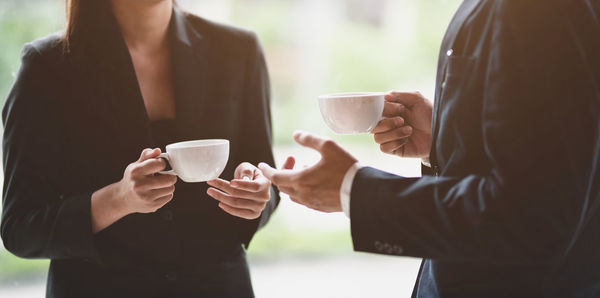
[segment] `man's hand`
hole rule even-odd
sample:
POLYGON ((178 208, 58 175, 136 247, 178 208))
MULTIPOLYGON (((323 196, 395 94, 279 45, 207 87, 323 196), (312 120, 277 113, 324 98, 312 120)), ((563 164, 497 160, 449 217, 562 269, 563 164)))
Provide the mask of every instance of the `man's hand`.
POLYGON ((212 187, 207 190, 207 194, 220 202, 218 206, 226 212, 235 216, 246 219, 256 219, 260 216, 270 198, 270 190, 271 182, 263 175, 261 171, 250 163, 244 162, 237 167, 234 174, 234 179, 230 182, 219 178, 206 182, 212 187))
POLYGON ((430 152, 432 123, 432 104, 419 93, 392 92, 385 97, 386 100, 383 115, 386 119, 380 121, 378 125, 372 131, 376 143, 380 144, 380 150, 385 153, 392 154, 402 157, 413 157, 428 158, 430 152))
MULTIPOLYGON (((293 170, 293 166, 288 169, 277 170, 264 163, 259 164, 259 167, 268 178, 283 192, 289 195, 292 201, 296 202, 316 210, 326 212, 338 212, 342 211, 340 199, 340 190, 343 179, 347 171, 357 160, 333 141, 326 139, 304 132, 295 132, 294 137, 296 142, 305 147, 311 148, 319 152, 322 157, 320 161, 313 166, 300 170, 293 170)), ((293 157, 288 157, 286 164, 294 164, 293 157)))

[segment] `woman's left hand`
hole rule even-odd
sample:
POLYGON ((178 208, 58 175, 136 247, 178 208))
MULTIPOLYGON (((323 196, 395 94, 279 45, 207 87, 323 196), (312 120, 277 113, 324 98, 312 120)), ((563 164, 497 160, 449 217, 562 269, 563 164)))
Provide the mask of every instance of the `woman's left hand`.
POLYGON ((230 182, 219 178, 206 182, 212 187, 207 190, 207 194, 220 202, 219 207, 229 214, 246 219, 256 219, 260 216, 270 198, 271 181, 264 176, 261 170, 249 163, 244 162, 237 167, 234 174, 234 179, 230 182))

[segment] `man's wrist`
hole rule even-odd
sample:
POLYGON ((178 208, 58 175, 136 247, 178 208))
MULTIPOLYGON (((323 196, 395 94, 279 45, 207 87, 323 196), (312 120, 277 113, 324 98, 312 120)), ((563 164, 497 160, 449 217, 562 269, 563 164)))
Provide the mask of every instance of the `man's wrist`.
POLYGON ((429 156, 421 158, 421 163, 425 166, 431 168, 430 157, 429 156))
POLYGON ((356 173, 363 167, 356 161, 346 172, 344 177, 342 183, 340 191, 340 201, 342 209, 346 216, 350 219, 350 197, 353 183, 356 173))

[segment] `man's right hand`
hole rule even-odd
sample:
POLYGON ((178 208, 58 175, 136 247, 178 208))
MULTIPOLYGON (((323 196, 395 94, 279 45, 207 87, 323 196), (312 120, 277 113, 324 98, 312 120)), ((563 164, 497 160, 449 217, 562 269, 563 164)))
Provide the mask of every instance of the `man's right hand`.
POLYGON ((136 162, 130 164, 125 170, 123 178, 118 184, 117 197, 121 198, 125 209, 129 213, 149 213, 154 212, 169 202, 173 197, 177 177, 173 175, 154 175, 166 168, 166 162, 162 159, 157 157, 161 154, 161 149, 144 149, 140 157, 136 162))
POLYGON ((376 143, 380 144, 380 150, 385 153, 392 154, 402 157, 415 157, 428 159, 430 151, 431 141, 432 119, 432 104, 418 92, 413 93, 399 92, 392 92, 385 97, 386 100, 383 115, 385 119, 381 120, 372 132, 376 143))

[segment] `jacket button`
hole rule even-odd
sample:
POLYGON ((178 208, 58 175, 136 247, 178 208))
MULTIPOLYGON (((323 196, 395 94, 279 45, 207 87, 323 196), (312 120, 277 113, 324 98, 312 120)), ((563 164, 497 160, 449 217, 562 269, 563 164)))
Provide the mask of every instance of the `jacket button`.
POLYGON ((438 165, 434 165, 433 170, 435 176, 440 176, 440 169, 438 165))

